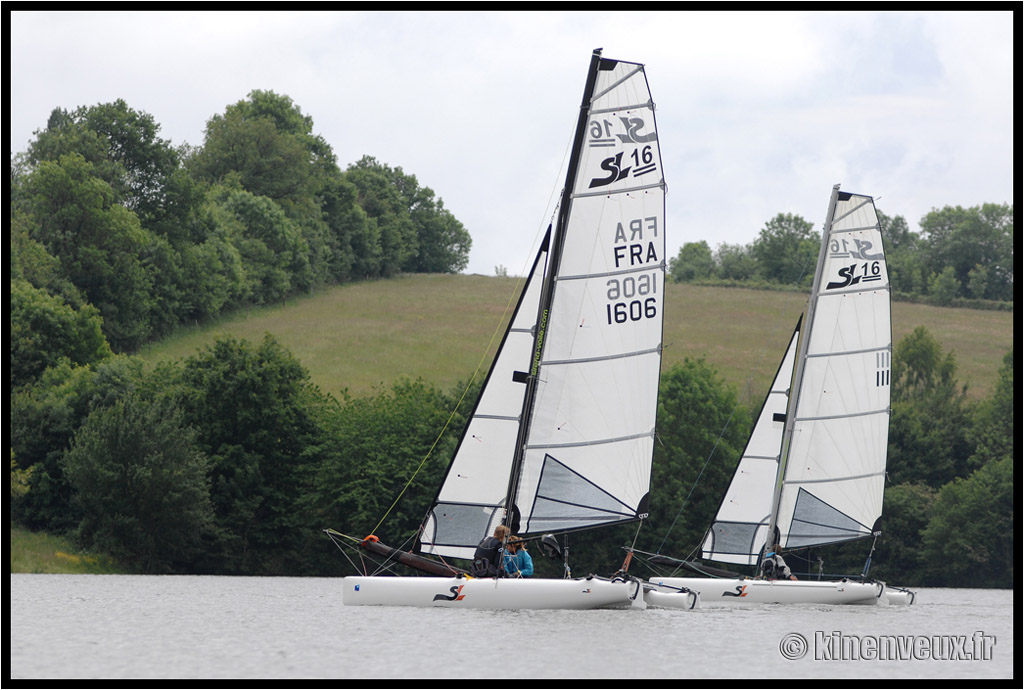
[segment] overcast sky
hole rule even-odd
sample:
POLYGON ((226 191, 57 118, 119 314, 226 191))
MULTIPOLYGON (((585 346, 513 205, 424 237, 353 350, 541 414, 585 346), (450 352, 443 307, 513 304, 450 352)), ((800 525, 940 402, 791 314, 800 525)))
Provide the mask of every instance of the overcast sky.
POLYGON ((521 275, 563 182, 564 167, 591 51, 601 46, 605 57, 644 63, 654 99, 667 184, 667 232, 669 257, 685 242, 748 244, 778 212, 798 214, 821 229, 832 185, 876 197, 883 213, 904 216, 913 230, 931 209, 1014 201, 1013 14, 1008 12, 613 12, 602 2, 583 12, 12 12, 9 50, 9 144, 12 152, 23 151, 54 107, 73 108, 124 99, 131 108, 151 114, 172 144, 202 145, 206 121, 257 88, 287 95, 314 123, 314 131, 330 143, 342 168, 366 155, 416 176, 465 225, 474 240, 467 271, 493 275, 498 264, 521 275))

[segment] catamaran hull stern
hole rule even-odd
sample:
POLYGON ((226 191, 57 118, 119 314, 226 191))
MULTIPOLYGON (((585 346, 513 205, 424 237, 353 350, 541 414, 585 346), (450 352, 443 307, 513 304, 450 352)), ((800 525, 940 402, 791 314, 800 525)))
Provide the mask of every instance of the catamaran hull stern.
POLYGON ((698 592, 703 606, 726 606, 760 604, 814 604, 837 605, 858 604, 871 605, 887 603, 884 582, 763 580, 702 578, 668 578, 650 579, 651 584, 685 588, 698 592))
POLYGON ((637 596, 641 583, 595 578, 561 579, 519 579, 363 576, 343 577, 343 603, 347 606, 399 606, 492 609, 572 609, 628 608, 637 596))

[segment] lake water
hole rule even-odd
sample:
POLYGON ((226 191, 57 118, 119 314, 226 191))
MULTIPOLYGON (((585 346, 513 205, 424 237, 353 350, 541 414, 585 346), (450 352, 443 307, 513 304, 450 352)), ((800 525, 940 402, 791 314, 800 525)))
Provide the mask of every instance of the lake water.
POLYGON ((764 606, 693 610, 496 611, 342 606, 339 580, 327 578, 266 578, 12 574, 10 578, 10 675, 12 679, 384 679, 491 678, 552 679, 795 678, 1013 679, 1015 599, 1012 590, 920 589, 914 606, 764 606))

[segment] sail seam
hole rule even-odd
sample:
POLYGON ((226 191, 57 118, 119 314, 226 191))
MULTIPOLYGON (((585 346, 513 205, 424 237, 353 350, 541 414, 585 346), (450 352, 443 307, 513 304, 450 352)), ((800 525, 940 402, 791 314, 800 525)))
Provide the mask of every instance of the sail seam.
POLYGON ((655 354, 660 354, 662 348, 659 343, 657 347, 636 351, 596 357, 574 359, 554 360, 543 360, 540 366, 566 365, 597 362, 655 354))
POLYGON ((653 438, 654 431, 642 433, 611 438, 577 442, 540 444, 527 444, 526 450, 540 450, 556 448, 566 448, 592 446, 608 444, 631 440, 646 438, 653 438))
POLYGON ((606 190, 602 191, 573 193, 571 196, 572 199, 603 196, 611 196, 617 194, 621 194, 658 188, 663 189, 666 187, 664 180, 655 183, 641 186, 625 188, 614 190, 606 190))
POLYGON ((554 279, 559 282, 569 280, 576 280, 617 276, 628 275, 636 273, 644 273, 648 271, 663 269, 666 263, 663 261, 657 264, 650 264, 638 267, 600 273, 582 274, 562 276, 558 276, 554 279))

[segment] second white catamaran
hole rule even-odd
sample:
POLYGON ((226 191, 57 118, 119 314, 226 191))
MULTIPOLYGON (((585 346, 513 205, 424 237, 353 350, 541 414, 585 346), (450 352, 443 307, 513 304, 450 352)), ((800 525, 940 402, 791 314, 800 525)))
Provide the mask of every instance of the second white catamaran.
MULTIPOLYGON (((877 214, 872 197, 844 192, 836 185, 832 190, 812 291, 806 310, 796 328, 730 484, 701 548, 703 559, 759 568, 777 545, 785 551, 877 536, 882 507, 890 410, 890 373, 892 348, 889 281, 877 214)), ((821 580, 734 577, 692 562, 680 564, 709 576, 652 578, 653 582, 698 590, 703 604, 768 603, 912 603, 914 594, 866 578, 870 555, 862 577, 821 580)))

